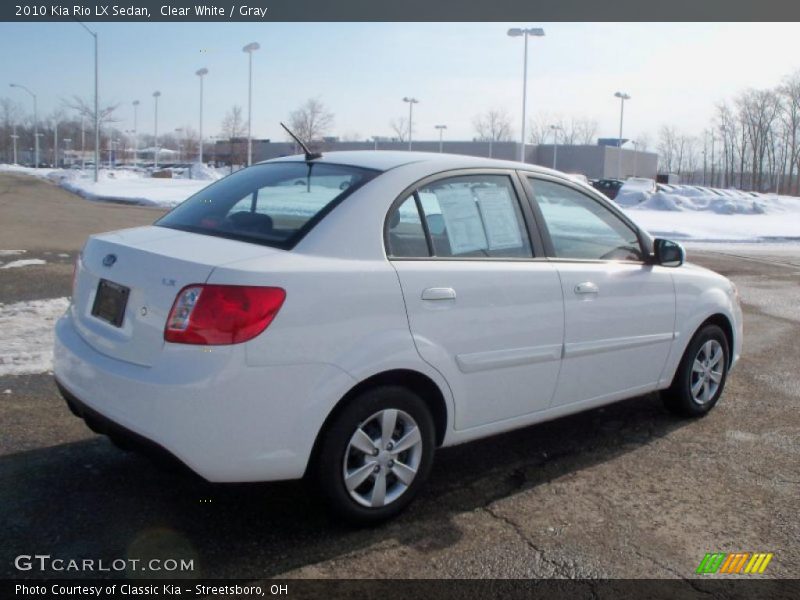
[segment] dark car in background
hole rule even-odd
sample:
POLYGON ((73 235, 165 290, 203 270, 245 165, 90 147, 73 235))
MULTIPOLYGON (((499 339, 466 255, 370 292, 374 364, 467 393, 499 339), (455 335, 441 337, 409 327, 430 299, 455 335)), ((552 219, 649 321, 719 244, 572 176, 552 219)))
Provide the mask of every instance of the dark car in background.
POLYGON ((617 195, 624 182, 616 179, 598 179, 591 182, 593 187, 601 192, 610 199, 614 199, 617 195))

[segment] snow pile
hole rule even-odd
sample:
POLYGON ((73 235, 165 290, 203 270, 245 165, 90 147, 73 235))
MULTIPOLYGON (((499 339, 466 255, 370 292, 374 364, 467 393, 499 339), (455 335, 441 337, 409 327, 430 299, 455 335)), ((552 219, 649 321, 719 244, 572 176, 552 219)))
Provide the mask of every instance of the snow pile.
POLYGON ((54 323, 65 311, 69 304, 69 298, 55 298, 57 299, 39 300, 9 304, 0 304, 0 376, 40 373, 52 370, 52 352, 54 341, 54 323))
POLYGON ((207 181, 215 181, 223 177, 217 170, 202 163, 198 163, 196 162, 191 165, 183 175, 185 179, 187 177, 194 180, 207 181))
POLYGON ((798 199, 793 197, 749 193, 736 190, 724 190, 686 186, 667 186, 661 191, 650 193, 623 187, 615 200, 619 205, 627 209, 675 211, 705 211, 723 215, 743 214, 748 215, 793 211, 797 209, 798 199))

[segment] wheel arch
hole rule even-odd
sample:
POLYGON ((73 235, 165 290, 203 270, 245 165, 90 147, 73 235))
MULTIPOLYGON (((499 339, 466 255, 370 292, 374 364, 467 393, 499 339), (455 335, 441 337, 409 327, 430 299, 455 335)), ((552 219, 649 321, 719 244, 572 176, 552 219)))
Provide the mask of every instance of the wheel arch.
POLYGON ((698 326, 690 339, 689 343, 700 330, 707 325, 718 325, 725 335, 728 348, 728 353, 729 355, 727 368, 730 370, 732 363, 731 356, 734 350, 735 335, 733 326, 728 316, 722 313, 715 313, 707 318, 698 326))
POLYGON ((437 447, 442 445, 446 434, 448 423, 448 408, 443 392, 431 378, 423 373, 410 369, 392 369, 371 375, 356 384, 345 393, 328 414, 316 436, 306 471, 317 457, 322 436, 332 422, 352 400, 368 390, 383 386, 392 385, 406 388, 418 395, 425 403, 430 410, 434 423, 437 447))

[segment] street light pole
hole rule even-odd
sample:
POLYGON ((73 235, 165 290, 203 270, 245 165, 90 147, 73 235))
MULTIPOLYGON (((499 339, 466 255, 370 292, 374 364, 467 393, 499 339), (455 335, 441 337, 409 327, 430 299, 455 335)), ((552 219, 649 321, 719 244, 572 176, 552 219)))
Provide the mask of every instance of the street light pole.
POLYGON ((134 100, 132 104, 134 108, 134 125, 133 129, 134 145, 133 149, 134 153, 133 166, 136 167, 138 160, 138 107, 140 103, 139 100, 134 100))
POLYGON ((443 153, 443 132, 446 128, 447 130, 447 125, 435 125, 435 129, 439 130, 439 153, 443 153))
POLYGON ((17 141, 19 137, 16 132, 16 123, 13 127, 13 132, 11 136, 13 143, 13 163, 14 165, 18 164, 17 155, 17 141))
POLYGON ((178 162, 182 164, 182 151, 183 147, 182 138, 183 128, 176 128, 175 133, 177 134, 178 156, 178 162))
POLYGON ((19 84, 11 83, 10 86, 21 89, 28 93, 33 98, 34 130, 35 145, 34 162, 34 168, 39 168, 39 140, 38 127, 37 104, 37 97, 31 90, 24 86, 19 84))
POLYGON ((99 127, 100 123, 99 106, 98 77, 98 37, 97 33, 91 30, 84 24, 80 21, 76 21, 93 37, 94 41, 94 104, 95 138, 94 182, 98 181, 99 166, 100 158, 100 136, 99 127))
POLYGON ((53 148, 54 160, 53 167, 58 169, 58 123, 57 118, 54 118, 54 144, 53 148))
POLYGON ((204 76, 208 74, 208 68, 202 68, 196 71, 196 75, 199 77, 200 83, 200 97, 199 120, 199 145, 198 162, 203 164, 203 86, 204 76))
POLYGON ((557 125, 551 125, 550 127, 553 132, 554 155, 553 160, 553 169, 555 170, 557 166, 557 149, 558 147, 557 132, 563 128, 557 125))
POLYGON ((81 117, 81 171, 85 170, 85 116, 82 112, 81 117))
POLYGON ((716 137, 712 129, 711 136, 711 160, 710 171, 711 187, 715 186, 716 177, 715 168, 715 147, 716 137))
POLYGON ((520 152, 519 158, 520 162, 525 162, 525 144, 526 122, 527 90, 528 40, 528 36, 542 37, 546 34, 542 28, 510 28, 507 33, 509 37, 524 37, 523 83, 522 106, 522 114, 520 152))
POLYGON ((154 141, 153 145, 154 153, 154 168, 157 169, 158 167, 159 145, 158 147, 158 100, 161 94, 160 91, 156 91, 152 94, 154 98, 154 141))
POLYGON ((413 111, 413 105, 420 102, 416 98, 410 97, 403 97, 403 102, 409 103, 409 113, 408 136, 408 149, 410 152, 412 145, 412 135, 413 127, 412 129, 413 111))
POLYGON ((252 162, 252 60, 253 52, 261 48, 257 42, 253 42, 243 46, 243 52, 248 54, 249 75, 248 78, 248 131, 247 154, 247 166, 251 166, 252 162))
MULTIPOLYGON (((69 153, 69 146, 73 139, 69 138, 64 138, 63 141, 65 146, 64 157, 64 165, 66 168, 67 164, 67 157, 69 153)), ((71 160, 70 163, 71 165, 71 160)))
POLYGON ((620 122, 618 144, 618 168, 617 179, 621 181, 621 152, 623 128, 624 104, 625 100, 628 100, 632 97, 626 93, 617 91, 614 96, 620 99, 620 122))

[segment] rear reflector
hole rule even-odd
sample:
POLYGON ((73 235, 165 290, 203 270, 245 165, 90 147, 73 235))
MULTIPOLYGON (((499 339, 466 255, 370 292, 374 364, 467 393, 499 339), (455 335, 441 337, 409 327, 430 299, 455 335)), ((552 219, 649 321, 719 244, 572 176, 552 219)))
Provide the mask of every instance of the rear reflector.
POLYGON ((214 285, 198 285, 185 286, 178 294, 168 316, 164 334, 165 341, 175 343, 210 345, 236 344, 250 340, 264 331, 272 321, 284 302, 286 294, 282 288, 269 287, 214 285))

